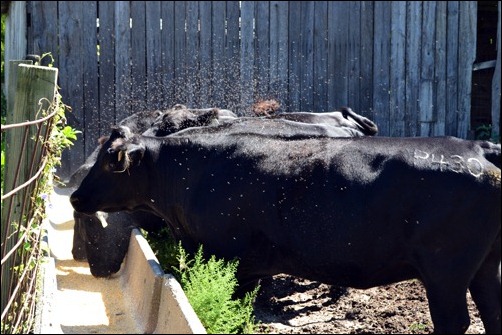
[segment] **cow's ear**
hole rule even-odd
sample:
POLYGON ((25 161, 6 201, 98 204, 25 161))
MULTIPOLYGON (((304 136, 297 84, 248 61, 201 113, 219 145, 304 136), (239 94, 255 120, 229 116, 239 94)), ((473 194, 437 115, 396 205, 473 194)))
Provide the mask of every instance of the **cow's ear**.
POLYGON ((121 138, 128 139, 132 137, 134 135, 133 134, 130 128, 126 126, 120 125, 115 125, 113 126, 112 127, 112 131, 110 137, 110 139, 114 140, 117 138, 121 138))
POLYGON ((140 144, 134 144, 132 143, 128 145, 127 152, 128 156, 130 160, 130 165, 135 166, 135 165, 139 165, 144 155, 145 151, 145 147, 143 144, 139 143, 140 144))
POLYGON ((109 138, 109 136, 101 136, 98 140, 98 144, 101 145, 103 145, 109 138))

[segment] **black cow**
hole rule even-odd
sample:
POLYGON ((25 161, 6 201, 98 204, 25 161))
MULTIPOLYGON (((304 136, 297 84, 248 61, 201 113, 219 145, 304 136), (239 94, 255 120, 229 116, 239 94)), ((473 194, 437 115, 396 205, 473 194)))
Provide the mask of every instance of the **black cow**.
POLYGON ((223 122, 217 125, 204 127, 195 127, 184 129, 175 134, 182 135, 209 133, 221 133, 238 135, 239 134, 255 134, 265 136, 275 136, 283 138, 295 139, 319 137, 355 137, 366 136, 356 127, 338 126, 322 123, 307 123, 294 121, 283 118, 251 117, 239 117, 239 118, 223 122))
POLYGON ((339 137, 353 137, 375 135, 378 127, 370 120, 355 113, 349 108, 345 108, 341 111, 326 113, 287 113, 266 117, 222 117, 219 109, 203 110, 197 114, 187 109, 174 109, 166 112, 142 135, 149 136, 165 136, 182 131, 184 135, 191 133, 210 132, 218 132, 222 131, 235 133, 256 133, 264 135, 276 135, 284 137, 316 137, 320 136, 339 137))
MULTIPOLYGON (((470 323, 466 300, 467 288, 476 303, 487 333, 500 333, 501 189, 501 170, 485 157, 485 142, 464 140, 451 137, 427 138, 398 138, 378 137, 291 139, 253 134, 204 133, 158 138, 132 134, 125 126, 113 130, 109 139, 102 147, 95 164, 70 199, 75 210, 84 213, 146 210, 163 218, 175 236, 190 253, 201 243, 209 255, 230 259, 239 258, 237 277, 241 289, 246 289, 261 278, 283 273, 330 284, 363 289, 415 278, 422 281, 426 290, 435 333, 464 333, 470 323)), ((500 145, 489 145, 492 149, 500 158, 500 145)))
MULTIPOLYGON (((136 213, 122 212, 113 213, 109 215, 100 212, 89 215, 74 212, 74 231, 72 247, 72 255, 75 260, 87 261, 92 275, 96 277, 109 277, 118 271, 127 252, 130 233, 133 228, 141 228, 152 234, 159 234, 159 228, 164 225, 162 218, 149 213, 140 212, 136 213)), ((135 133, 141 133, 147 130, 154 136, 163 136, 190 127, 200 125, 208 125, 219 120, 226 120, 238 117, 233 112, 223 109, 190 109, 178 104, 165 111, 158 110, 137 112, 119 122, 119 125, 128 126, 135 133), (169 130, 165 129, 168 119, 173 125, 169 130)), ((99 144, 92 154, 86 159, 85 163, 76 170, 62 187, 77 187, 95 162, 102 143, 108 138, 103 136, 99 140, 99 144)))

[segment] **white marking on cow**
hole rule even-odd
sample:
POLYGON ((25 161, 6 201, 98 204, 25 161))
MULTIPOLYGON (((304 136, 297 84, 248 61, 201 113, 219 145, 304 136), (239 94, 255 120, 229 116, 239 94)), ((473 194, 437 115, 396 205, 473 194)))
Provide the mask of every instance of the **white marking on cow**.
POLYGON ((482 176, 484 171, 482 163, 476 158, 469 158, 465 159, 463 156, 457 155, 451 155, 446 158, 441 153, 439 161, 435 155, 418 149, 414 150, 414 159, 419 159, 428 161, 432 164, 439 164, 440 171, 450 170, 451 171, 457 173, 467 172, 476 178, 482 176))
POLYGON ((469 158, 467 161, 467 167, 472 176, 478 177, 482 175, 483 173, 483 168, 482 164, 478 159, 474 158, 469 158))

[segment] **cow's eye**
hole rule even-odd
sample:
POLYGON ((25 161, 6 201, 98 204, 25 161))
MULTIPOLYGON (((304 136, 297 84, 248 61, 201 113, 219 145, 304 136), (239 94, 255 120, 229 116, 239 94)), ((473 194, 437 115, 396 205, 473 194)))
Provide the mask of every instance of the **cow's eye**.
POLYGON ((109 166, 110 170, 115 170, 116 166, 116 164, 112 162, 108 164, 110 165, 109 166))

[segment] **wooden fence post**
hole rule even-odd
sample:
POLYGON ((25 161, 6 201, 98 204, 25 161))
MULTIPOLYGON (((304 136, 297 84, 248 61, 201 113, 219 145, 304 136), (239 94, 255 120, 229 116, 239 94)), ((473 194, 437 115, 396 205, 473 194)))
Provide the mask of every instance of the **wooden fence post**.
MULTIPOLYGON (((40 127, 47 127, 47 122, 21 126, 12 128, 10 126, 28 121, 35 121, 43 117, 42 111, 47 112, 50 106, 54 101, 56 92, 58 69, 47 67, 22 64, 24 61, 11 61, 12 70, 9 82, 8 109, 5 128, 2 124, 2 133, 6 132, 5 160, 4 191, 2 195, 2 216, 1 227, 2 249, 2 260, 8 255, 15 246, 19 239, 21 228, 26 227, 27 223, 32 218, 28 217, 32 193, 36 185, 36 181, 12 194, 4 199, 5 195, 29 180, 39 167, 42 160, 43 141, 32 139, 37 134, 45 134, 45 130, 37 131, 40 127)), ((14 308, 11 304, 11 294, 18 284, 16 275, 12 270, 12 266, 16 265, 19 260, 18 252, 13 252, 6 259, 1 268, 1 298, 2 316, 6 308, 14 308)))

